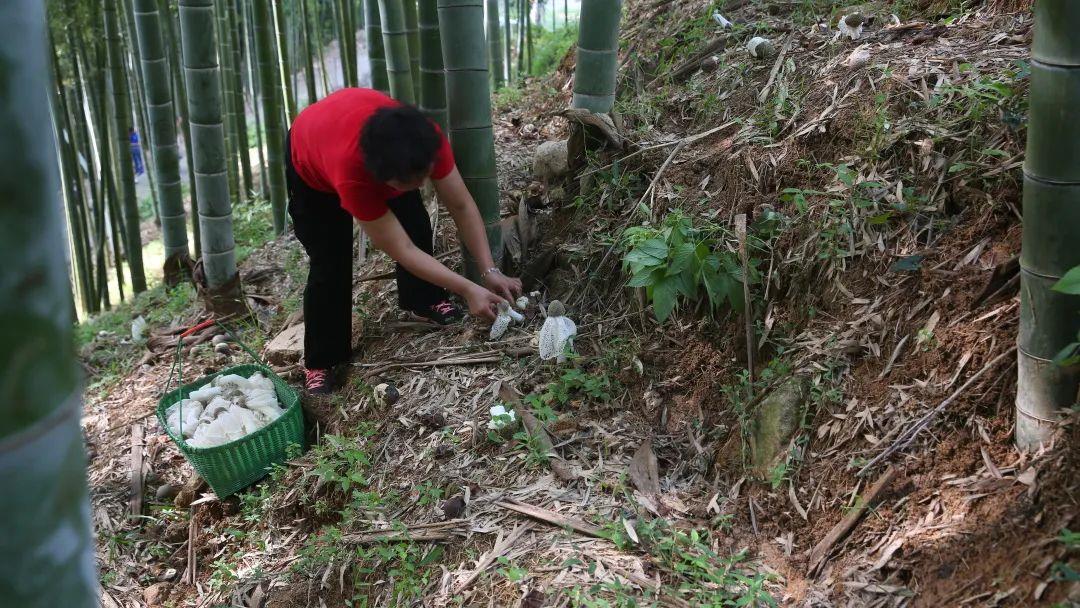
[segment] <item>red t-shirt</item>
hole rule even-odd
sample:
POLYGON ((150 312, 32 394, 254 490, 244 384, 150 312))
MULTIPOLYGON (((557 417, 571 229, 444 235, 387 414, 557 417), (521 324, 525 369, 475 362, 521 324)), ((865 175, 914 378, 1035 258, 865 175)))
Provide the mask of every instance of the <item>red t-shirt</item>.
MULTIPOLYGON (((296 172, 308 185, 317 190, 338 195, 342 208, 361 221, 378 219, 388 211, 386 201, 403 193, 375 179, 365 168, 359 142, 362 128, 370 116, 380 108, 399 105, 397 101, 378 91, 360 88, 344 88, 307 107, 295 118, 290 132, 291 158, 296 172)), ((437 153, 430 178, 438 180, 445 177, 454 169, 454 161, 449 142, 436 125, 442 144, 437 153)))

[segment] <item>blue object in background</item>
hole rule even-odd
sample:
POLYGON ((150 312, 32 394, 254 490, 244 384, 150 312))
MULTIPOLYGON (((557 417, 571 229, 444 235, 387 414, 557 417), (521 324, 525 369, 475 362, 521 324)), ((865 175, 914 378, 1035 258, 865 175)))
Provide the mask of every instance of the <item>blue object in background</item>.
POLYGON ((134 129, 129 130, 129 138, 130 150, 133 161, 135 173, 136 176, 141 176, 145 170, 142 156, 141 147, 138 135, 134 129))

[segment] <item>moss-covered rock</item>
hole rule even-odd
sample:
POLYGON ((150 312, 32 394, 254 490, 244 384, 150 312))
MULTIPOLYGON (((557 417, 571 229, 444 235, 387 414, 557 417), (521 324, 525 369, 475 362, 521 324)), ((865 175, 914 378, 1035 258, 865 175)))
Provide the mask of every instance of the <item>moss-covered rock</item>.
POLYGON ((801 377, 792 377, 781 384, 763 399, 759 407, 751 413, 750 436, 750 465, 753 474, 767 478, 772 467, 786 452, 790 440, 799 427, 807 395, 807 381, 801 377))

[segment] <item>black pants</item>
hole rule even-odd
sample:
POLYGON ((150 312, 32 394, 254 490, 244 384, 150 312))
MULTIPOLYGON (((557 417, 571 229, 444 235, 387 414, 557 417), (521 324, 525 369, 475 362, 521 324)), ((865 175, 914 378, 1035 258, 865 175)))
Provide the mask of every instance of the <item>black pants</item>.
MULTIPOLYGON (((289 196, 288 210, 293 222, 295 233, 309 256, 310 266, 304 297, 305 337, 305 368, 325 370, 349 359, 351 352, 353 224, 351 215, 342 208, 336 194, 326 193, 313 189, 299 177, 291 163, 291 147, 286 137, 286 174, 289 196)), ((433 231, 418 189, 388 201, 388 205, 414 244, 429 254, 433 254, 433 231)), ((398 263, 396 270, 399 306, 407 310, 424 310, 448 297, 447 291, 412 275, 398 263)))

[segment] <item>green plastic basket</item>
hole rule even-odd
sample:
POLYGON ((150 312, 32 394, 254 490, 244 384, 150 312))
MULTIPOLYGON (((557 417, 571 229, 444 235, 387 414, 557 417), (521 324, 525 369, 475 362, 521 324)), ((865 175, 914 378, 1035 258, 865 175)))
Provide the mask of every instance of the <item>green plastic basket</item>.
MULTIPOLYGON (((166 433, 219 498, 224 498, 252 484, 267 475, 274 465, 285 461, 294 447, 304 448, 304 433, 303 414, 298 393, 267 366, 260 363, 234 366, 204 377, 171 391, 167 391, 159 401, 156 411, 159 422, 166 433), (248 377, 259 371, 273 382, 279 401, 285 411, 282 415, 254 433, 229 443, 209 448, 199 448, 188 445, 182 436, 175 436, 167 426, 166 411, 172 405, 185 398, 193 391, 205 385, 218 376, 232 374, 248 377)), ((182 337, 177 350, 177 362, 173 364, 183 370, 179 364, 182 337)), ((240 344, 254 359, 259 360, 249 348, 240 344)))

